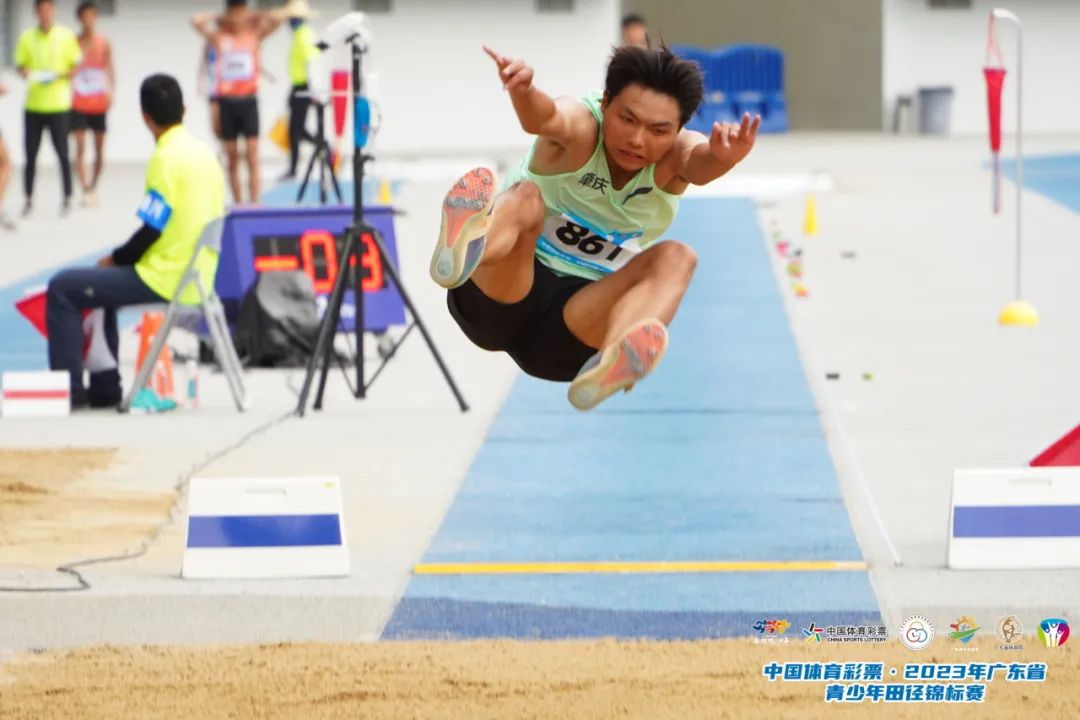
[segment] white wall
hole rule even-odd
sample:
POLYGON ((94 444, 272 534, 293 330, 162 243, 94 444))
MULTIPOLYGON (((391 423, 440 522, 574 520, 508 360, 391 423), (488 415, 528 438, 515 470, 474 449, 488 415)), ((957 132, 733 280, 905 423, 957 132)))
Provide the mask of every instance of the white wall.
MULTIPOLYGON (((507 55, 525 58, 536 67, 536 84, 554 94, 579 93, 602 84, 605 60, 617 35, 618 0, 577 0, 573 14, 537 14, 534 0, 395 0, 391 14, 370 16, 375 39, 369 61, 378 78, 374 87, 385 121, 373 150, 390 154, 450 153, 494 147, 524 147, 528 141, 519 128, 491 61, 480 49, 485 42, 507 55)), ((145 161, 152 149, 152 140, 140 121, 138 88, 142 78, 153 72, 169 72, 180 80, 188 103, 188 126, 202 138, 211 139, 205 100, 196 94, 196 70, 202 42, 187 23, 191 13, 218 8, 224 3, 174 0, 120 0, 117 16, 102 19, 102 31, 112 40, 119 71, 119 93, 109 117, 108 155, 117 160, 145 161)), ((286 64, 289 30, 282 28, 264 44, 264 66, 278 78, 276 85, 263 81, 260 100, 264 139, 271 123, 284 110, 288 87, 286 64)), ((22 163, 22 99, 25 85, 10 71, 2 75, 11 92, 0 100, 0 128, 18 165, 22 163)), ((347 0, 321 0, 312 3, 321 14, 314 24, 318 29, 349 9, 347 0)), ((74 0, 58 0, 59 22, 75 29, 74 0)), ((18 12, 20 28, 32 25, 31 2, 25 2, 18 12)), ((38 162, 52 165, 52 152, 46 145, 38 162)), ((281 155, 264 142, 264 154, 281 155)))
MULTIPOLYGON (((1080 133, 1080 4, 1074 0, 975 0, 970 10, 930 10, 927 0, 884 0, 883 122, 889 128, 897 94, 913 94, 919 86, 952 85, 955 89, 952 129, 954 134, 986 134, 988 126, 985 84, 982 73, 985 59, 988 15, 995 6, 1015 11, 1023 23, 1024 59, 1024 131, 1034 133, 1080 133)), ((1008 71, 1003 99, 1003 130, 1010 134, 1016 126, 1016 46, 1014 26, 998 22, 998 34, 1008 71)))

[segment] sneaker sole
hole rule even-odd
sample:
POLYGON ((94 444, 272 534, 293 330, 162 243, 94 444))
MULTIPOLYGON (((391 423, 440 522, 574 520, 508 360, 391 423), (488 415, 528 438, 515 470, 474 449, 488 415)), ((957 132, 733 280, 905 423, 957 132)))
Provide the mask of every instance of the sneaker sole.
POLYGON ((607 348, 597 356, 598 360, 591 367, 587 365, 571 384, 568 393, 569 402, 576 408, 583 411, 590 410, 607 398, 621 390, 629 391, 632 386, 654 370, 664 356, 668 342, 668 333, 663 323, 658 320, 652 319, 643 321, 629 329, 620 340, 607 348))
POLYGON ((478 168, 468 172, 453 185, 443 201, 440 234, 430 264, 430 276, 438 284, 449 290, 465 283, 479 264, 486 244, 487 221, 493 207, 496 194, 495 178, 492 172, 486 168, 478 168))

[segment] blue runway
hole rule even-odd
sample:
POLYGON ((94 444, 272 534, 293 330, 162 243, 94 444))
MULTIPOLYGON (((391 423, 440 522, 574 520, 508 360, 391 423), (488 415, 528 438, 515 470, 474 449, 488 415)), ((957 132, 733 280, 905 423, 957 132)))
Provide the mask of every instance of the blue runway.
MULTIPOLYGON (((1039 193, 1075 212, 1080 214, 1080 154, 1064 154, 1043 156, 1025 157, 1023 163, 1024 187, 1039 193)), ((1002 174, 1014 182, 1016 178, 1016 164, 1014 160, 1002 160, 1002 174)))
MULTIPOLYGON (((700 260, 695 280, 671 329, 672 344, 658 371, 629 395, 613 398, 592 413, 578 413, 566 402, 565 387, 522 377, 517 381, 426 554, 423 563, 585 561, 861 560, 776 283, 751 200, 686 200, 670 235, 696 247, 700 260)), ((789 619, 793 634, 808 624, 880 624, 879 610, 865 570, 851 571, 623 574, 415 575, 385 630, 384 638, 621 636, 626 637, 689 638, 748 635, 757 619, 789 619)))

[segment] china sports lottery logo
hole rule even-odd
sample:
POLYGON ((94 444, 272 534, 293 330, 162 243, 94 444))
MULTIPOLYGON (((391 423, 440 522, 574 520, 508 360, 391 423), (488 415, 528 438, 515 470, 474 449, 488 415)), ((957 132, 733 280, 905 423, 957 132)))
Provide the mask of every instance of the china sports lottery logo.
POLYGON ((921 616, 910 616, 900 626, 898 636, 902 643, 911 650, 923 650, 931 644, 935 635, 934 627, 930 620, 921 616))

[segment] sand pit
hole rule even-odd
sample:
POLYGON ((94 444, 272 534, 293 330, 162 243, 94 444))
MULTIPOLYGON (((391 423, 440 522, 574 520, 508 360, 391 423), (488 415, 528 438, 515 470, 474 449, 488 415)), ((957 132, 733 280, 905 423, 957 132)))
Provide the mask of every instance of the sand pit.
POLYGON ((0 450, 0 569, 50 569, 73 560, 119 553, 134 546, 167 516, 174 497, 171 493, 145 493, 111 487, 103 476, 115 459, 116 451, 112 449, 5 450, 0 450))
POLYGON ((97 648, 15 656, 0 667, 0 717, 7 718, 309 718, 555 718, 570 717, 673 718, 823 718, 839 714, 848 717, 918 718, 974 712, 977 718, 1072 718, 1080 716, 1080 654, 1071 646, 1050 650, 1028 637, 1024 651, 999 651, 992 638, 983 638, 976 652, 955 652, 944 640, 938 649, 914 654, 893 641, 874 646, 828 646, 794 642, 785 646, 763 646, 746 639, 679 643, 602 641, 534 642, 389 643, 361 645, 279 645, 237 648, 97 648), (909 662, 968 663, 1047 662, 1046 682, 1006 682, 999 676, 986 689, 986 701, 974 709, 971 704, 927 705, 864 704, 845 707, 823 703, 825 683, 768 682, 762 675, 762 665, 771 662, 875 661, 885 663, 884 674, 909 662))

